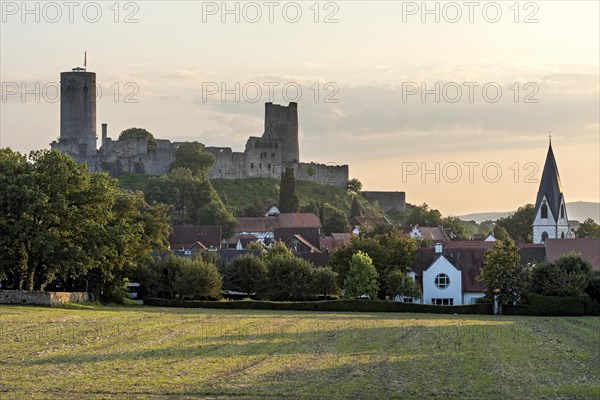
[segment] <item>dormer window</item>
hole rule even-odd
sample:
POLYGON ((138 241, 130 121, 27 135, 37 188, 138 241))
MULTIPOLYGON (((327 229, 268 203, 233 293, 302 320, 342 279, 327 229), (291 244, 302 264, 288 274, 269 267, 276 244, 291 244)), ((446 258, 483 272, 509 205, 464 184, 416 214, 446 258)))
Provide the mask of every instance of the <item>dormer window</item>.
POLYGON ((548 207, 546 203, 544 202, 541 207, 541 218, 543 219, 547 219, 548 217, 548 207))

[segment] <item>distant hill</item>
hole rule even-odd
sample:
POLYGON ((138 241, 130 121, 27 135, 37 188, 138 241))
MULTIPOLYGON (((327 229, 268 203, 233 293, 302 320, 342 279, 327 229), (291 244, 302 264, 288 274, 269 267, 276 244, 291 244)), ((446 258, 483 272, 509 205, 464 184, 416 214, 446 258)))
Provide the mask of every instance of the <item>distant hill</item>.
MULTIPOLYGON (((600 220, 600 203, 592 202, 584 202, 581 201, 577 202, 573 202, 567 203, 567 208, 569 220, 576 220, 582 222, 587 218, 592 218, 598 223, 600 220)), ((479 223, 486 220, 490 220, 494 221, 500 218, 505 217, 514 212, 513 210, 509 212, 498 212, 476 213, 459 216, 460 220, 468 221, 473 220, 479 223)))

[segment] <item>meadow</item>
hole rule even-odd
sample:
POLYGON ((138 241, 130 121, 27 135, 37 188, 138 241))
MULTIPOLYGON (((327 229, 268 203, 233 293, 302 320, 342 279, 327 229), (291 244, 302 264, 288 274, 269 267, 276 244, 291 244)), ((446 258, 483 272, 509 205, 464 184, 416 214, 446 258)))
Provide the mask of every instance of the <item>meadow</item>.
POLYGON ((0 399, 161 399, 224 398, 247 399, 433 399, 448 398, 471 399, 600 399, 600 317, 542 317, 462 315, 303 312, 244 310, 177 309, 142 306, 118 307, 83 304, 55 308, 12 306, 0 306, 0 399))

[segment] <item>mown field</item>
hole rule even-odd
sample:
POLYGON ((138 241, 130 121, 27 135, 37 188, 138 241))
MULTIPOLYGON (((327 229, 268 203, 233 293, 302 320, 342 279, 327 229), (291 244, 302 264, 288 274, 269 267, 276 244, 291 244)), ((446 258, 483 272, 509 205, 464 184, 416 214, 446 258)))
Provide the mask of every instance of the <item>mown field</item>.
POLYGON ((600 399, 600 317, 510 317, 403 314, 331 313, 152 308, 148 307, 109 307, 93 305, 73 305, 63 308, 0 306, 0 399, 138 399, 234 398, 239 399, 421 399, 432 398, 485 399, 600 399))

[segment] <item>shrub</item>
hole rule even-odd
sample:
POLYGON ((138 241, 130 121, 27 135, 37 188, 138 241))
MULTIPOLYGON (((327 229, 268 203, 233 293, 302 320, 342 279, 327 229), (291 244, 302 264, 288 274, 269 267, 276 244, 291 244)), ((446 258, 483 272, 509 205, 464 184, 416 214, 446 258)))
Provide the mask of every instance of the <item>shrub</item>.
POLYGON ((269 259, 268 270, 268 286, 266 294, 269 299, 282 300, 303 299, 314 292, 312 285, 313 283, 312 264, 307 261, 291 255, 276 255, 269 259))
POLYGON ((376 298, 379 290, 378 273, 374 266, 370 257, 361 251, 359 251, 353 255, 350 264, 348 275, 344 281, 344 296, 351 298, 363 295, 367 295, 372 299, 376 298))
POLYGON ((180 269, 173 282, 174 291, 182 297, 203 298, 219 298, 222 284, 222 278, 214 264, 207 262, 200 258, 180 258, 180 269))
POLYGON ((227 290, 243 292, 249 295, 259 292, 263 292, 265 289, 268 273, 267 265, 258 257, 251 255, 243 255, 233 259, 222 268, 223 278, 224 279, 223 288, 227 290))
POLYGON ((586 289, 586 293, 590 296, 591 299, 595 299, 596 301, 600 302, 600 271, 594 271, 593 273, 586 289))
POLYGON ((337 282, 337 274, 331 268, 327 267, 312 267, 312 277, 311 288, 312 293, 326 296, 329 295, 337 295, 339 292, 339 288, 337 282))
POLYGON ((536 265, 532 274, 531 290, 536 293, 546 296, 558 296, 567 297, 580 296, 585 293, 590 281, 591 276, 591 264, 582 258, 580 255, 571 253, 563 256, 557 259, 552 263, 544 263, 536 265))

